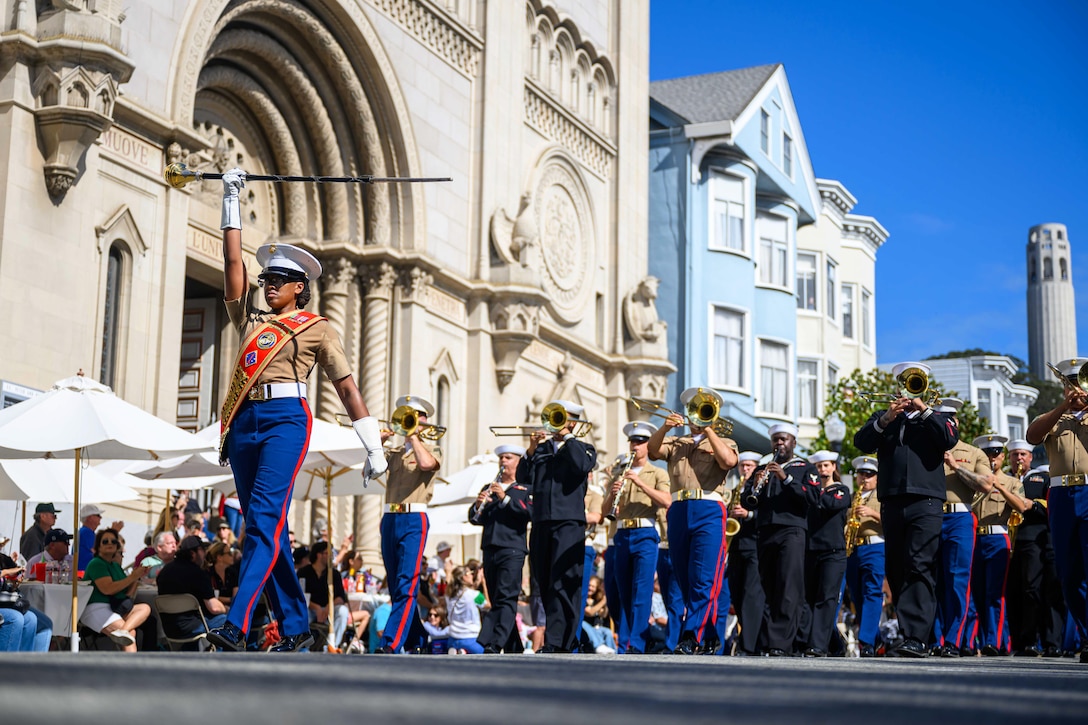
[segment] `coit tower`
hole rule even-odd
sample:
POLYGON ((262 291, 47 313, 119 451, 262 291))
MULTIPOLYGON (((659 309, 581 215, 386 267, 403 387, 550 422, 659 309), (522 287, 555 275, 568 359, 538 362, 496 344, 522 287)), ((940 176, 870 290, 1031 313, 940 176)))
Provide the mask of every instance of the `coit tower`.
POLYGON ((1036 377, 1052 381, 1053 375, 1046 367, 1047 362, 1055 363, 1078 355, 1074 297, 1069 240, 1065 224, 1047 223, 1031 227, 1027 246, 1027 266, 1028 276, 1027 297, 1030 371, 1036 377))

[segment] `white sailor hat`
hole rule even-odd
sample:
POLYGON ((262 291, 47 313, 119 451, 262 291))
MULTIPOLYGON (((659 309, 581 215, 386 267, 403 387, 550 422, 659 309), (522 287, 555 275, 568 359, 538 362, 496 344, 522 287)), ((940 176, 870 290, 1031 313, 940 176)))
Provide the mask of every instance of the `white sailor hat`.
POLYGON ((875 457, 867 456, 860 456, 852 460, 852 466, 855 471, 865 471, 878 472, 878 462, 875 457))
POLYGON ((1014 439, 1007 443, 1006 447, 1010 452, 1016 450, 1033 451, 1034 447, 1024 439, 1014 439))
POLYGON ((568 400, 557 399, 549 402, 561 405, 567 412, 570 417, 581 419, 581 417, 584 413, 584 407, 568 400))
POLYGON ((951 397, 943 397, 940 403, 934 410, 940 413, 956 413, 963 407, 963 401, 957 398, 951 397))
POLYGON ((511 444, 502 444, 495 447, 494 451, 495 455, 509 454, 513 454, 520 457, 525 455, 526 449, 520 446, 511 444))
POLYGON ((418 396, 410 395, 405 395, 398 398, 395 403, 395 409, 406 405, 429 417, 433 415, 435 410, 433 405, 428 401, 418 396))
POLYGON ((1069 378, 1076 378, 1081 367, 1088 362, 1088 358, 1072 358, 1059 362, 1056 366, 1061 374, 1069 378))
POLYGON ((684 390, 680 396, 680 400, 681 404, 686 406, 688 402, 698 394, 702 393, 711 395, 716 401, 720 409, 724 403, 723 399, 715 390, 702 387, 693 387, 684 390))
POLYGON ((771 426, 768 430, 768 436, 772 437, 777 433, 784 433, 792 436, 796 438, 798 434, 798 429, 795 425, 788 423, 779 423, 771 426))
POLYGON ((989 449, 995 449, 1000 450, 1004 448, 1008 438, 1001 435, 988 434, 976 437, 973 442, 976 447, 984 450, 989 449))
POLYGON ((639 438, 648 439, 658 430, 658 426, 652 423, 643 421, 634 421, 626 424, 623 428, 623 433, 628 439, 639 438))
POLYGON ((1049 475, 1050 469, 1049 463, 1043 464, 1037 467, 1035 470, 1049 475))
POLYGON ((739 462, 750 461, 754 461, 758 462, 762 457, 759 453, 752 451, 742 451, 738 456, 739 462))
POLYGON ((301 277, 312 281, 320 277, 322 270, 321 264, 312 254, 301 248, 293 245, 282 243, 274 243, 260 246, 256 253, 256 259, 262 270, 262 275, 278 273, 288 277, 301 277))
POLYGON ((839 454, 831 451, 821 450, 810 455, 808 459, 812 464, 828 461, 836 462, 839 458, 839 454))
POLYGON ((912 368, 919 368, 928 376, 931 372, 930 367, 920 362, 903 362, 893 366, 891 373, 893 377, 897 377, 906 370, 912 368))

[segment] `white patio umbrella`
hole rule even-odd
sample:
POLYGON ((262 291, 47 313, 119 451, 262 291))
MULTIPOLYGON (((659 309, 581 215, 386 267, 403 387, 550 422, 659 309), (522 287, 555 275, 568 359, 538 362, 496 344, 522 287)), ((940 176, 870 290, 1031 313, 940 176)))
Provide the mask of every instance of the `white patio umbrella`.
MULTIPOLYGON (((29 500, 41 502, 70 503, 74 502, 72 480, 72 462, 52 459, 27 459, 23 460, 0 460, 0 500, 29 500)), ((82 472, 80 499, 86 503, 110 503, 136 499, 140 494, 130 486, 143 483, 123 473, 108 475, 91 467, 82 472)))
MULTIPOLYGON (((51 458, 74 458, 73 518, 78 519, 83 458, 108 459, 154 459, 181 455, 208 449, 208 445, 191 434, 117 397, 109 387, 79 375, 56 382, 50 391, 0 411, 0 459, 51 458)), ((73 576, 71 651, 78 651, 78 614, 77 583, 73 576)), ((79 525, 74 528, 73 549, 78 550, 79 525)))
POLYGON ((461 504, 453 504, 438 506, 429 506, 427 511, 428 521, 428 536, 455 536, 459 538, 461 545, 461 555, 463 560, 469 559, 465 543, 465 537, 482 535, 483 528, 468 522, 468 502, 461 504))
POLYGON ((437 488, 431 501, 431 506, 439 506, 457 503, 467 504, 475 500, 482 488, 489 483, 494 481, 499 472, 498 457, 492 453, 487 453, 471 458, 468 466, 445 479, 447 486, 437 488))

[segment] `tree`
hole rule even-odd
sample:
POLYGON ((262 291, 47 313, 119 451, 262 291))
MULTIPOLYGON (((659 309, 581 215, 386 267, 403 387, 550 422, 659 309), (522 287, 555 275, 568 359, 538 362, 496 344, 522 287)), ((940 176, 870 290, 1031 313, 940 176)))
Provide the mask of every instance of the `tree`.
MULTIPOLYGON (((836 410, 846 425, 846 435, 841 447, 840 470, 845 473, 852 472, 852 459, 864 454, 853 445, 853 436, 866 422, 874 411, 886 408, 886 404, 869 405, 859 394, 863 392, 882 394, 894 393, 898 387, 891 373, 876 369, 865 372, 858 369, 829 388, 825 417, 819 419, 820 430, 810 447, 813 451, 830 449, 825 427, 826 419, 836 410)), ((979 417, 978 411, 971 403, 965 402, 958 415, 960 439, 969 442, 990 432, 990 421, 979 417)), ((955 392, 945 391, 938 382, 931 380, 927 396, 935 392, 941 397, 959 397, 955 392)))

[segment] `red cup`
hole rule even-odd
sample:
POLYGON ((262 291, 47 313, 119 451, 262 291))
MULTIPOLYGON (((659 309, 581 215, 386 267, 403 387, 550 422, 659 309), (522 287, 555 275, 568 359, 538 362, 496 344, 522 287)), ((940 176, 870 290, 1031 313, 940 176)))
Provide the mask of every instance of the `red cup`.
POLYGON ((32 567, 33 578, 38 581, 43 582, 45 581, 46 571, 46 562, 40 561, 32 567))

